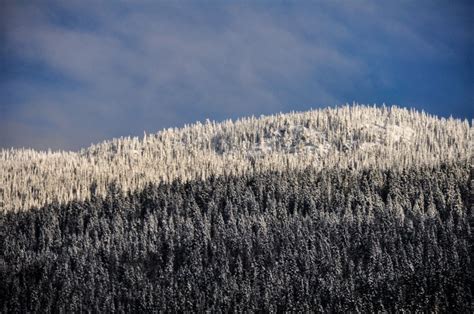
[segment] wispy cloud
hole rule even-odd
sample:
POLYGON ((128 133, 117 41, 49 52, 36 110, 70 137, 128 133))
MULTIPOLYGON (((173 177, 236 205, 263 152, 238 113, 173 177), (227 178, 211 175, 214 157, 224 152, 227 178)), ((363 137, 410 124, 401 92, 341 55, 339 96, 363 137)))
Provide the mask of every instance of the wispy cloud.
POLYGON ((2 99, 5 112, 0 118, 0 146, 18 146, 78 148, 98 139, 158 130, 164 127, 179 125, 208 117, 215 119, 273 112, 350 101, 346 96, 362 88, 376 88, 382 81, 389 87, 393 76, 376 72, 386 66, 372 63, 379 56, 408 58, 410 52, 436 59, 449 54, 447 42, 431 40, 420 31, 414 14, 405 6, 386 11, 374 1, 351 3, 317 2, 301 5, 256 5, 245 2, 224 4, 197 2, 192 3, 144 2, 139 4, 124 2, 39 2, 28 4, 9 3, 5 24, 5 55, 11 62, 7 67, 13 69, 2 80, 2 91, 13 96, 2 99))

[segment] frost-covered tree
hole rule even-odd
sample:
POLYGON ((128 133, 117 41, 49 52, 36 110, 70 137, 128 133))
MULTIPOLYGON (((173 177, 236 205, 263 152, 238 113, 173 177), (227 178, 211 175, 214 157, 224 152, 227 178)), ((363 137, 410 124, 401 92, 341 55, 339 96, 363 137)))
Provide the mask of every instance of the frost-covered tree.
POLYGON ((41 152, 29 149, 5 149, 0 151, 0 210, 4 212, 25 210, 58 201, 61 205, 72 200, 84 200, 105 195, 109 184, 115 181, 125 192, 143 188, 150 182, 170 182, 176 179, 183 181, 207 178, 214 175, 238 175, 268 171, 300 170, 308 168, 319 169, 362 169, 372 167, 380 169, 395 168, 426 164, 434 165, 452 160, 469 159, 472 128, 467 121, 439 118, 421 112, 395 107, 373 107, 354 105, 296 113, 265 116, 257 119, 253 117, 232 121, 198 123, 179 129, 167 129, 155 134, 145 134, 142 139, 126 137, 104 142, 76 152, 41 152))

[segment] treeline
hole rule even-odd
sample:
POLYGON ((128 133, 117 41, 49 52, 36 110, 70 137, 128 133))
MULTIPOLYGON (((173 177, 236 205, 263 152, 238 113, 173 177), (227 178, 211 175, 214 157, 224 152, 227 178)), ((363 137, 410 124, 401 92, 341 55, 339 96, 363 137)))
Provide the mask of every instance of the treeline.
POLYGON ((235 310, 346 312, 407 311, 473 313, 473 261, 470 195, 469 166, 466 161, 453 164, 409 168, 404 170, 324 171, 287 171, 238 176, 213 176, 204 181, 196 181, 150 184, 142 190, 124 194, 119 186, 111 184, 105 197, 94 196, 86 202, 74 201, 64 205, 52 204, 40 209, 0 215, 0 295, 2 312, 66 312, 79 311, 110 312, 189 311, 194 312, 235 310))
POLYGON ((270 171, 301 170, 310 167, 318 170, 331 168, 348 169, 409 167, 414 165, 435 164, 468 158, 472 128, 467 121, 440 118, 421 112, 394 107, 345 106, 298 113, 282 114, 257 118, 252 117, 233 121, 199 123, 179 129, 170 129, 141 137, 115 139, 92 146, 79 152, 40 152, 32 150, 0 150, 0 212, 27 210, 57 201, 61 204, 74 200, 85 200, 91 197, 89 186, 95 182, 97 195, 104 196, 110 183, 116 180, 124 191, 142 189, 150 182, 172 182, 175 178, 184 181, 207 178, 213 175, 237 175, 270 171))

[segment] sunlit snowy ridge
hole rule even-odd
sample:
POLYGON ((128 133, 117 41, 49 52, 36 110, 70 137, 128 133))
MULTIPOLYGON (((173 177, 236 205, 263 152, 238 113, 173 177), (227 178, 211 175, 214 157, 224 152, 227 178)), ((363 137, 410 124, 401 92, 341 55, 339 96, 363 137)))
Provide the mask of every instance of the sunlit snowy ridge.
POLYGON ((0 211, 21 211, 56 201, 63 203, 73 200, 84 200, 90 198, 92 193, 104 195, 110 182, 115 182, 124 190, 140 189, 150 182, 169 182, 175 179, 183 181, 206 178, 212 175, 238 175, 272 170, 303 169, 310 167, 315 169, 336 168, 357 170, 372 167, 380 169, 406 167, 455 161, 469 162, 472 128, 466 120, 440 118, 421 112, 394 107, 347 106, 303 112, 246 118, 235 121, 197 123, 183 128, 168 129, 139 138, 121 138, 103 142, 77 152, 40 152, 29 149, 10 149, 0 151, 0 211))

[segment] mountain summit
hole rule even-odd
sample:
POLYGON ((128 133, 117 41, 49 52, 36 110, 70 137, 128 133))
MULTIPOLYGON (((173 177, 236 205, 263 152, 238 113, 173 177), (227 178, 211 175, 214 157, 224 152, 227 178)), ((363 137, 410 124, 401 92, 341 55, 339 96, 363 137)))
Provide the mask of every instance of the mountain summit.
POLYGON ((115 139, 75 152, 38 152, 31 150, 5 150, 1 152, 0 173, 2 212, 0 216, 0 309, 4 312, 118 312, 122 313, 175 312, 336 312, 422 312, 471 313, 473 308, 472 208, 470 149, 472 126, 460 120, 439 118, 420 112, 393 107, 344 106, 335 108, 230 121, 199 123, 138 138, 115 139))
POLYGON ((183 128, 167 129, 154 134, 147 134, 142 138, 118 138, 95 145, 77 152, 40 152, 28 149, 13 149, 0 151, 0 183, 0 211, 19 211, 41 206, 56 201, 63 203, 73 200, 84 200, 90 198, 91 193, 104 196, 108 185, 115 182, 123 191, 140 189, 152 182, 170 182, 176 179, 183 181, 208 178, 213 175, 236 175, 261 172, 269 170, 278 171, 289 169, 361 169, 369 167, 386 168, 439 163, 468 158, 471 129, 467 121, 440 118, 421 112, 394 107, 347 106, 323 109, 304 112, 245 118, 235 121, 197 123, 183 128))

